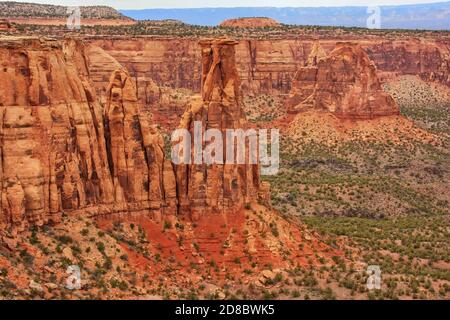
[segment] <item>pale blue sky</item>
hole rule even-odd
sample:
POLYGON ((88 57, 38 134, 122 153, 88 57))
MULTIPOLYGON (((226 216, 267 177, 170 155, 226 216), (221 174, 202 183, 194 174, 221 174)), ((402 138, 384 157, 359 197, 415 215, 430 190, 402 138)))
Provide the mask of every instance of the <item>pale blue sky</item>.
POLYGON ((256 6, 263 7, 303 7, 326 6, 343 6, 356 5, 360 6, 379 5, 395 5, 406 4, 423 3, 444 2, 445 0, 438 1, 436 0, 165 0, 161 1, 149 0, 62 0, 15 0, 13 1, 26 2, 43 3, 63 5, 73 6, 92 5, 106 5, 111 6, 117 9, 140 9, 163 8, 188 8, 211 7, 252 7, 256 6))

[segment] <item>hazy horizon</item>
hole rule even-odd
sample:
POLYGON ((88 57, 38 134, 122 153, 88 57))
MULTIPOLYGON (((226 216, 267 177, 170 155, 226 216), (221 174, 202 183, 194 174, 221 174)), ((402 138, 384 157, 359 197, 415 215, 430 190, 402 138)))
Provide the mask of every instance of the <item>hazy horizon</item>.
POLYGON ((81 6, 104 5, 113 7, 118 10, 162 9, 219 8, 263 7, 336 7, 359 6, 387 6, 415 4, 420 4, 443 3, 449 1, 425 0, 347 0, 342 1, 334 0, 308 0, 304 1, 292 0, 269 1, 265 0, 212 0, 208 1, 202 0, 192 0, 188 2, 181 0, 167 0, 163 2, 157 1, 127 1, 127 2, 116 0, 97 1, 85 0, 19 0, 10 1, 6 0, 6 2, 15 2, 34 3, 73 6, 81 6))

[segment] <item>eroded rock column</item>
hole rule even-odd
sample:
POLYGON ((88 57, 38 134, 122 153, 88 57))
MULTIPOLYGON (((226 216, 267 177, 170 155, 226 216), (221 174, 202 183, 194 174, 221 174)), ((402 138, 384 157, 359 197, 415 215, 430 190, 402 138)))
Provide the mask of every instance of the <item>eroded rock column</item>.
MULTIPOLYGON (((200 41, 202 52, 202 87, 201 98, 193 99, 182 119, 180 127, 189 130, 191 137, 195 137, 194 125, 200 122, 203 134, 207 129, 216 129, 222 134, 224 147, 223 153, 225 162, 226 158, 225 145, 234 141, 226 141, 226 129, 249 129, 241 104, 241 94, 239 88, 240 84, 235 62, 235 46, 237 42, 227 39, 216 39, 200 41)), ((245 164, 225 164, 221 163, 207 164, 194 164, 196 149, 192 140, 192 164, 177 166, 177 173, 178 193, 180 204, 180 214, 187 213, 195 220, 203 214, 237 210, 243 207, 245 203, 257 198, 259 183, 258 164, 249 164, 247 153, 245 164)), ((201 144, 203 151, 214 140, 202 139, 201 144)), ((246 154, 248 149, 248 142, 246 145, 246 154)))

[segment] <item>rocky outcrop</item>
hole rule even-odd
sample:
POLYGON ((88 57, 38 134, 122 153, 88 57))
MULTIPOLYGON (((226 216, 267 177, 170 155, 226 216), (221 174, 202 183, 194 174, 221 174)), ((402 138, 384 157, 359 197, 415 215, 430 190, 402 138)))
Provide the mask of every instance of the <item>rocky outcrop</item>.
MULTIPOLYGON (((99 46, 116 59, 132 73, 134 69, 138 76, 153 79, 158 86, 165 86, 175 88, 184 88, 196 92, 200 92, 201 72, 201 57, 197 49, 197 39, 117 38, 113 40, 95 39, 89 41, 99 46)), ((237 69, 241 80, 242 92, 246 94, 257 94, 286 95, 290 92, 295 75, 298 69, 307 65, 310 54, 318 40, 300 36, 295 39, 260 40, 246 39, 239 40, 236 46, 236 57, 237 69)), ((430 37, 424 38, 398 38, 386 39, 374 37, 369 39, 355 36, 325 37, 319 39, 321 45, 325 52, 329 53, 335 48, 336 44, 346 38, 350 41, 359 43, 376 65, 379 75, 419 75, 426 81, 434 80, 449 85, 450 44, 448 40, 430 37)))
MULTIPOLYGON (((29 225, 59 222, 64 212, 64 226, 57 231, 81 245, 87 241, 80 230, 89 224, 80 215, 93 217, 104 234, 101 241, 110 259, 120 259, 120 267, 140 275, 167 274, 167 284, 179 286, 180 277, 192 284, 191 279, 206 279, 217 282, 228 278, 228 274, 242 274, 244 270, 255 270, 255 275, 265 266, 290 269, 312 265, 334 264, 332 256, 342 256, 342 252, 329 247, 299 224, 284 219, 262 202, 269 202, 269 184, 259 182, 259 164, 188 164, 175 166, 164 156, 164 140, 144 112, 138 96, 135 80, 122 66, 111 73, 101 104, 96 92, 104 81, 98 81, 96 91, 91 81, 83 45, 77 41, 57 41, 24 38, 0 40, 0 78, 4 86, 0 87, 0 197, 1 201, 0 229, 9 231, 0 240, 9 248, 19 248, 17 239, 24 239, 18 231, 29 225), (193 265, 203 265, 199 272, 193 271, 193 265), (138 232, 133 235, 134 225, 139 225, 138 232), (108 239, 115 242, 114 246, 105 243, 108 239), (125 220, 130 229, 122 229, 125 220)), ((226 129, 244 129, 248 127, 242 108, 240 87, 235 58, 235 41, 219 39, 202 41, 202 95, 192 97, 179 126, 194 135, 196 120, 202 124, 203 130, 214 129, 223 135, 226 129)), ((79 259, 67 246, 60 252, 50 252, 33 263, 36 270, 41 270, 56 258, 79 259)), ((85 247, 79 254, 88 254, 87 264, 97 264, 85 247)), ((265 279, 245 278, 258 286, 264 286, 265 279)), ((202 150, 211 145, 213 140, 201 141, 202 150)), ((103 260, 99 245, 97 257, 103 260)), ((196 148, 188 155, 195 158, 196 148)), ((51 231, 51 239, 57 235, 51 231)))
POLYGON ((399 109, 392 97, 383 91, 376 72, 376 68, 362 48, 357 44, 341 43, 326 57, 311 59, 312 64, 299 69, 295 79, 291 93, 287 102, 289 114, 310 110, 329 112, 341 118, 354 119, 369 119, 380 116, 399 115, 399 109))
MULTIPOLYGON (((0 221, 4 224, 20 224, 26 221, 40 224, 48 220, 57 219, 56 215, 66 210, 92 205, 100 201, 110 203, 111 186, 105 161, 105 146, 102 139, 103 134, 101 108, 95 100, 86 78, 87 70, 76 58, 67 63, 62 43, 47 40, 6 38, 1 41, 0 53, 2 86, 0 90, 1 134, 2 141, 1 146, 1 205, 2 211, 0 221)), ((77 45, 68 42, 67 46, 77 45)))
POLYGON ((277 21, 271 18, 263 17, 250 17, 246 18, 228 19, 219 24, 222 27, 230 27, 251 28, 258 28, 265 27, 278 26, 279 24, 277 21))
POLYGON ((103 39, 88 41, 92 44, 101 48, 119 62, 122 66, 126 68, 133 77, 139 78, 144 77, 148 79, 152 79, 158 86, 176 88, 187 88, 196 92, 200 92, 201 64, 201 57, 198 47, 198 40, 180 39, 128 39, 103 39))
POLYGON ((60 213, 81 210, 93 215, 123 212, 146 211, 160 216, 162 212, 175 213, 176 207, 174 176, 170 163, 164 159, 162 139, 156 130, 138 116, 136 91, 127 73, 121 69, 113 73, 107 93, 106 105, 104 111, 90 81, 83 45, 79 41, 68 40, 64 42, 33 38, 9 38, 0 40, 0 78, 2 82, 0 89, 0 153, 1 209, 0 224, 20 227, 29 223, 40 224, 50 221, 58 221, 60 213))
POLYGON ((86 60, 88 66, 89 72, 89 77, 92 82, 93 86, 96 90, 97 96, 102 104, 105 105, 107 98, 107 92, 110 81, 111 74, 115 71, 124 67, 121 64, 109 54, 99 47, 94 45, 86 45, 84 49, 86 60))
POLYGON ((379 69, 385 72, 390 72, 403 75, 417 75, 426 81, 437 81, 450 87, 450 42, 444 39, 440 40, 432 41, 425 39, 411 39, 409 40, 387 41, 381 41, 366 47, 367 52, 379 69))
MULTIPOLYGON (((202 96, 193 100, 183 117, 180 127, 189 130, 193 138, 195 122, 200 123, 203 131, 211 129, 216 129, 226 138, 226 129, 245 129, 247 125, 241 104, 240 87, 235 58, 235 46, 237 42, 226 39, 200 41, 202 49, 202 96)), ((177 167, 177 182, 181 213, 188 213, 194 220, 206 212, 217 212, 236 211, 242 208, 244 204, 256 199, 259 187, 259 172, 258 165, 252 165, 247 160, 245 164, 185 164, 177 167)), ((213 141, 202 141, 202 151, 208 145, 213 141)), ((224 137, 224 146, 228 143, 235 145, 236 141, 228 141, 224 137)), ((194 162, 196 149, 192 147, 192 158, 194 162)))
POLYGON ((139 114, 139 104, 134 84, 126 71, 122 69, 114 71, 111 76, 107 101, 104 112, 105 132, 109 166, 113 184, 115 202, 119 207, 119 211, 136 211, 149 209, 160 218, 161 208, 167 209, 165 213, 176 215, 176 199, 173 168, 170 161, 164 158, 164 143, 157 131, 146 119, 142 119, 139 114))
POLYGON ((13 28, 11 24, 8 20, 4 19, 0 19, 0 31, 11 31, 13 28))
MULTIPOLYGON (((58 41, 33 38, 2 38, 0 42, 0 77, 4 85, 0 89, 0 137, 1 225, 23 227, 29 224, 43 224, 50 221, 58 221, 62 212, 98 216, 127 213, 149 216, 158 221, 181 214, 188 219, 196 220, 203 214, 214 212, 224 213, 242 209, 244 205, 259 198, 267 199, 268 186, 260 186, 258 164, 198 164, 180 165, 175 170, 170 160, 165 157, 163 138, 153 124, 148 111, 139 98, 135 79, 106 53, 84 46, 81 42, 73 40, 58 41), (111 70, 117 67, 105 82, 105 68, 111 70), (109 61, 101 71, 95 68, 102 61, 109 61)), ((195 121, 201 121, 204 130, 217 129, 225 135, 225 129, 248 128, 242 108, 238 75, 235 61, 234 40, 201 41, 203 63, 202 86, 202 97, 192 97, 179 126, 192 132, 195 121)), ((157 93, 159 88, 155 85, 152 90, 157 93)), ((203 147, 211 143, 202 141, 203 147)))
MULTIPOLYGON (((159 125, 161 131, 172 131, 179 125, 179 121, 185 110, 193 93, 190 90, 181 88, 175 89, 165 86, 158 86, 155 81, 133 68, 129 74, 130 79, 134 84, 139 104, 139 112, 141 119, 145 118, 155 124, 159 125)), ((120 63, 104 50, 97 46, 92 44, 86 46, 85 50, 90 76, 99 98, 102 104, 105 104, 107 99, 107 92, 110 80, 110 75, 116 70, 124 68, 120 63)))
POLYGON ((309 54, 306 62, 306 66, 317 66, 318 62, 323 59, 326 58, 327 55, 325 51, 319 43, 320 42, 315 42, 313 45, 311 50, 309 54))

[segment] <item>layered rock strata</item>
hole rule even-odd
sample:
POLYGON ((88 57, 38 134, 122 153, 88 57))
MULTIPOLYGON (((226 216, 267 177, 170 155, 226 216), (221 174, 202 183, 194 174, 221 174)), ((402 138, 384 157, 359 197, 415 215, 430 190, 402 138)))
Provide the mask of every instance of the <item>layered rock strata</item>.
MULTIPOLYGON (((187 129, 193 138, 195 134, 195 124, 200 124, 203 132, 211 129, 216 130, 223 136, 223 145, 232 144, 235 149, 236 140, 227 140, 226 129, 241 129, 245 130, 248 126, 242 109, 239 78, 236 67, 235 54, 235 46, 237 42, 227 39, 201 41, 202 53, 202 88, 201 97, 192 100, 181 121, 180 128, 187 129)), ((248 144, 247 144, 245 164, 222 164, 216 163, 211 165, 203 164, 180 165, 177 169, 178 192, 181 212, 190 214, 195 220, 206 211, 221 212, 240 209, 247 203, 257 199, 259 184, 259 169, 257 164, 249 164, 248 144)), ((202 141, 201 149, 205 150, 214 140, 202 141)), ((192 162, 194 162, 195 152, 194 142, 192 140, 192 162)), ((223 157, 223 163, 231 159, 226 159, 226 152, 224 146, 223 157)))
POLYGON ((90 81, 83 45, 79 41, 68 40, 63 42, 46 39, 7 37, 0 40, 0 78, 2 82, 0 89, 0 154, 1 208, 0 225, 23 226, 30 223, 41 224, 51 221, 57 221, 60 213, 81 210, 93 214, 107 214, 115 212, 149 210, 158 215, 169 211, 175 214, 176 208, 175 181, 171 164, 164 159, 162 139, 154 129, 139 118, 136 91, 127 73, 120 69, 112 74, 106 94, 107 98, 104 110, 90 81))
MULTIPOLYGON (((116 59, 132 73, 134 69, 138 76, 153 79, 158 86, 166 86, 174 88, 185 88, 196 92, 200 92, 201 70, 201 56, 197 49, 197 39, 163 39, 151 37, 137 38, 91 39, 90 42, 102 48, 116 59)), ((298 69, 307 65, 307 60, 317 40, 310 37, 300 37, 295 39, 260 40, 250 39, 239 40, 236 46, 236 63, 242 86, 242 91, 246 94, 274 94, 286 95, 290 92, 295 75, 298 69)), ((380 75, 418 75, 425 81, 436 81, 450 86, 450 44, 448 39, 412 37, 408 39, 398 38, 385 39, 374 37, 369 39, 353 36, 344 36, 336 38, 323 36, 319 39, 324 51, 328 53, 333 50, 338 42, 349 41, 359 43, 375 64, 380 75)))
POLYGON ((310 110, 329 112, 341 118, 352 119, 370 119, 381 116, 399 115, 399 109, 392 97, 383 91, 374 65, 362 48, 358 45, 349 43, 340 43, 327 57, 317 55, 318 50, 313 51, 314 57, 310 57, 308 66, 299 69, 296 76, 287 104, 289 113, 295 113, 310 110))
MULTIPOLYGON (((1 117, 0 136, 1 226, 23 227, 29 224, 42 224, 58 220, 63 212, 106 216, 117 213, 134 213, 147 215, 157 220, 170 219, 180 213, 188 219, 198 219, 202 214, 240 210, 244 205, 261 197, 267 200, 268 185, 260 188, 258 164, 218 164, 210 165, 196 164, 174 167, 164 152, 164 140, 151 120, 150 113, 138 97, 136 81, 118 62, 100 50, 85 47, 80 41, 70 40, 60 41, 32 38, 2 38, 0 42, 0 75, 3 85, 0 89, 0 113, 1 117), (108 61, 104 67, 112 71, 106 82, 106 72, 97 70, 102 61, 108 61)), ((204 130, 217 129, 225 135, 225 129, 246 129, 247 125, 242 108, 235 60, 234 41, 229 40, 201 41, 203 62, 202 97, 192 98, 179 126, 192 132, 195 120, 201 122, 204 130)), ((202 142, 204 148, 209 143, 202 142)))

